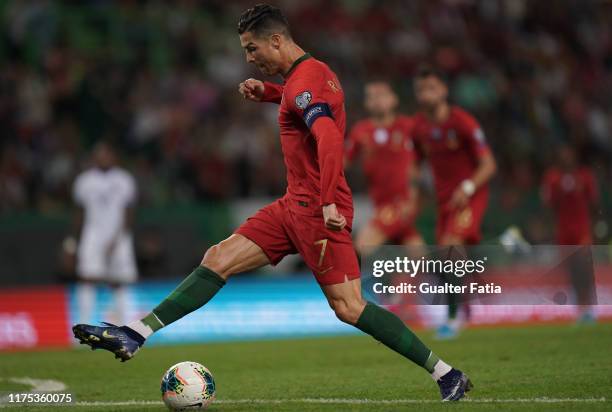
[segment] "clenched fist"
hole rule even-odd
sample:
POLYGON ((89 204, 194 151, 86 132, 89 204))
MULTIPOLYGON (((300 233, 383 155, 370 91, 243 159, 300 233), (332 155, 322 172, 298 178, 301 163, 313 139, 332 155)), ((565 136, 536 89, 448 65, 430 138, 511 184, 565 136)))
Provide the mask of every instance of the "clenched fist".
POLYGON ((260 102, 263 96, 264 90, 264 83, 256 79, 250 78, 239 84, 239 91, 243 96, 246 99, 253 101, 260 102))

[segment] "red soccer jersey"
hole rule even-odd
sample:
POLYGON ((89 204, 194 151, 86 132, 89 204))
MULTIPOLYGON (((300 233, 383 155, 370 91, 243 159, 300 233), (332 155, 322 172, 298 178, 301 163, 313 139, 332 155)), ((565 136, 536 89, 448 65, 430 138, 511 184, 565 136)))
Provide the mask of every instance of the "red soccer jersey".
MULTIPOLYGON (((418 113, 414 118, 414 125, 413 134, 417 148, 422 154, 428 158, 432 168, 436 193, 439 204, 443 206, 449 201, 455 189, 465 180, 471 178, 477 167, 479 158, 489 151, 484 135, 477 121, 469 113, 458 107, 452 105, 448 119, 440 124, 431 121, 424 113, 418 113)), ((488 192, 488 185, 484 184, 478 191, 488 192)))
POLYGON ((349 160, 353 160, 357 155, 363 156, 363 168, 367 180, 368 190, 375 207, 400 199, 407 199, 409 192, 410 169, 415 159, 414 147, 411 134, 412 134, 413 120, 407 116, 397 116, 391 125, 384 127, 376 126, 373 121, 369 119, 363 120, 355 124, 350 132, 348 146, 346 155, 349 160))
POLYGON ((283 86, 265 82, 263 101, 280 103, 278 121, 279 119, 281 145, 287 172, 287 191, 285 197, 289 200, 292 210, 299 214, 322 216, 322 204, 334 202, 340 213, 349 219, 353 216, 352 195, 341 168, 334 188, 330 188, 329 193, 321 194, 321 170, 316 139, 310 129, 318 117, 325 116, 332 118, 340 134, 344 137, 346 126, 346 117, 344 105, 344 94, 336 75, 326 64, 313 58, 308 53, 295 62, 287 75, 283 86))
POLYGON ((557 235, 559 244, 583 244, 591 242, 591 217, 590 208, 597 200, 599 196, 595 179, 590 168, 584 167, 571 171, 566 172, 554 167, 545 172, 542 187, 542 195, 547 204, 555 210, 557 217, 557 235))

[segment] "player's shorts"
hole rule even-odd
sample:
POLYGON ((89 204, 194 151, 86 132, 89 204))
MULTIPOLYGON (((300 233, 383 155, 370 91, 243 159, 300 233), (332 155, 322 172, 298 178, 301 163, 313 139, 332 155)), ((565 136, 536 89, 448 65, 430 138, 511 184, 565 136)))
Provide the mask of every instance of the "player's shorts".
POLYGON ((80 279, 95 281, 102 281, 114 283, 131 283, 136 281, 137 277, 137 271, 132 240, 131 236, 123 236, 117 244, 114 251, 110 256, 106 256, 106 243, 91 235, 84 235, 80 242, 77 253, 77 274, 80 279))
POLYGON ((415 211, 410 206, 408 199, 401 199, 391 202, 376 206, 374 214, 372 218, 371 223, 381 231, 389 241, 395 244, 400 244, 406 241, 420 236, 415 226, 415 211))
MULTIPOLYGON (((313 273, 319 285, 332 285, 359 278, 360 276, 359 264, 350 233, 346 227, 340 232, 333 231, 326 228, 322 217, 297 214, 289 206, 290 199, 282 198, 261 209, 238 228, 235 233, 244 236, 258 245, 267 256, 271 264, 275 265, 283 259, 286 255, 299 253, 313 273)), ((351 222, 347 222, 349 228, 351 222)))
POLYGON ((436 239, 439 244, 443 238, 450 235, 461 239, 463 243, 467 245, 479 243, 482 237, 481 230, 481 225, 488 203, 488 193, 485 191, 478 191, 470 200, 468 205, 462 209, 450 209, 447 204, 439 205, 436 228, 436 239))

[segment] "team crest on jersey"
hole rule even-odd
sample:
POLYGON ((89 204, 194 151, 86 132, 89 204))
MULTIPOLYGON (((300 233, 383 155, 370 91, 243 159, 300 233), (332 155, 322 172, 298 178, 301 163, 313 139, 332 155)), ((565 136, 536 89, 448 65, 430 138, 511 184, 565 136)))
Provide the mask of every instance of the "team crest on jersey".
POLYGON ((577 185, 576 183, 576 179, 570 174, 564 174, 561 179, 561 187, 564 192, 570 192, 575 190, 577 185))
POLYGON ((295 101, 296 106, 302 110, 306 108, 309 104, 312 98, 311 92, 307 91, 303 91, 303 92, 296 96, 295 101))
POLYGON ((441 135, 441 130, 438 128, 434 128, 432 131, 432 138, 436 140, 440 139, 441 135))
POLYGON ((474 137, 477 142, 481 144, 484 144, 485 142, 485 136, 483 131, 481 130, 483 129, 478 128, 474 133, 474 137))
POLYGON ((389 136, 388 135, 388 131, 383 128, 379 128, 375 130, 374 135, 374 139, 376 143, 380 145, 385 144, 388 140, 389 136))

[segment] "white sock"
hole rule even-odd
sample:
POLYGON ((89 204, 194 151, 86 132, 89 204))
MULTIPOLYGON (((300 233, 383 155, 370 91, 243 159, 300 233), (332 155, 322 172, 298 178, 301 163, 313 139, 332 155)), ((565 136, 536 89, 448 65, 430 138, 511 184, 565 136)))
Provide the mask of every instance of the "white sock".
POLYGON ((431 375, 434 380, 434 381, 438 381, 441 377, 445 375, 449 372, 451 371, 452 367, 441 360, 440 360, 434 365, 434 369, 431 375))
POLYGON ((79 323, 91 323, 92 319, 93 311, 95 305, 96 295, 96 289, 94 285, 89 283, 80 283, 77 287, 76 295, 79 317, 78 315, 79 323))
POLYGON ((120 286, 114 289, 115 307, 116 309, 117 323, 121 325, 126 324, 129 318, 131 318, 130 313, 130 305, 131 301, 128 286, 120 286))
POLYGON ((145 339, 152 335, 154 331, 153 332, 152 328, 145 324, 140 320, 136 320, 126 325, 126 326, 135 331, 145 338, 145 339))
POLYGON ((595 318, 595 312, 593 306, 587 305, 582 305, 584 306, 580 306, 579 309, 580 316, 585 316, 589 315, 594 318, 595 318))
POLYGON ((460 317, 457 317, 453 319, 449 319, 448 324, 454 331, 458 331, 462 326, 463 323, 461 319, 458 318, 460 317))

